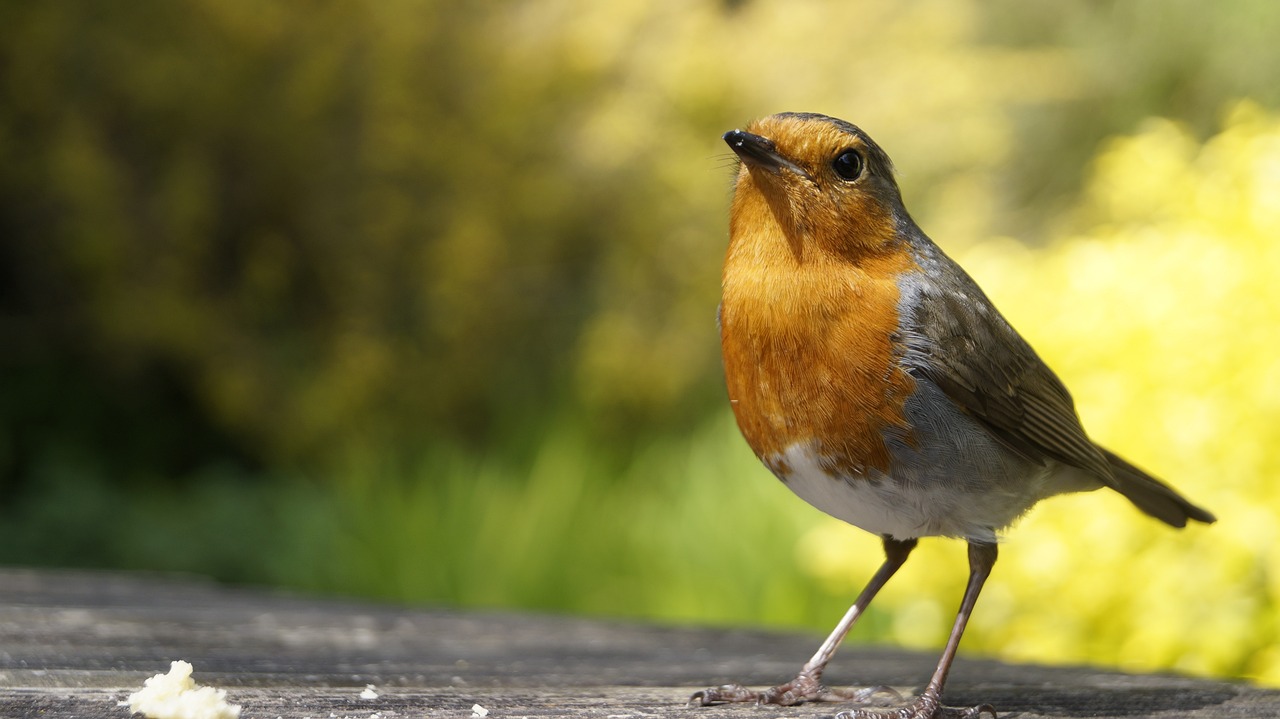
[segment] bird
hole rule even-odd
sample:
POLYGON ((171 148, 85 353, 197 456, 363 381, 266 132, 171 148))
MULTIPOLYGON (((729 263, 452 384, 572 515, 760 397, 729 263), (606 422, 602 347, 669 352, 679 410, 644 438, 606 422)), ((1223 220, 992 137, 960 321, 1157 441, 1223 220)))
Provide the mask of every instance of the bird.
POLYGON ((1213 523, 1215 517, 1151 475, 1091 440, 1082 426, 1069 390, 997 309, 971 277, 920 229, 905 208, 889 155, 861 127, 823 114, 786 112, 762 118, 722 136, 737 157, 718 320, 726 386, 737 425, 753 452, 789 489, 816 509, 881 537, 885 560, 819 649, 792 680, 761 691, 730 683, 694 693, 689 702, 696 705, 748 702, 789 705, 813 701, 866 702, 884 686, 855 691, 825 687, 821 677, 842 639, 923 537, 957 538, 967 542, 969 576, 956 618, 933 675, 913 701, 895 708, 857 707, 839 714, 840 719, 935 719, 997 715, 993 706, 949 707, 941 701, 945 682, 975 603, 996 561, 999 534, 1039 501, 1060 494, 1110 488, 1148 515, 1179 529, 1190 521, 1213 523))

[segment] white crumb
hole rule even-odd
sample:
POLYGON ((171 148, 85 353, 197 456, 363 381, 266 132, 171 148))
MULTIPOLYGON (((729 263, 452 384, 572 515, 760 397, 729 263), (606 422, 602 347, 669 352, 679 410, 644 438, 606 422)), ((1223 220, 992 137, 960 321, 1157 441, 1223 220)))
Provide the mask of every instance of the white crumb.
POLYGON ((369 684, 365 688, 359 695, 360 699, 369 700, 376 699, 379 695, 375 689, 375 685, 369 684))
POLYGON ((472 713, 471 715, 472 719, 483 719, 488 716, 490 710, 478 704, 473 704, 471 709, 472 713))
POLYGON ((127 703, 132 713, 141 713, 152 719, 239 719, 242 706, 226 703, 226 690, 210 687, 200 687, 191 678, 193 667, 189 662, 173 660, 168 674, 158 674, 145 681, 143 689, 130 695, 127 703))

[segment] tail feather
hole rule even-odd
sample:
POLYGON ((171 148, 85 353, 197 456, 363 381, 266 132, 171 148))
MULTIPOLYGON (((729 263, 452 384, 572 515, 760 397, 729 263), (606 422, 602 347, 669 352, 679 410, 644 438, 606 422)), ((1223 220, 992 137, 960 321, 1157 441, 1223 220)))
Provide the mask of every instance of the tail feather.
POLYGON ((1100 447, 1112 471, 1115 481, 1111 486, 1128 499, 1143 512, 1172 526, 1180 528, 1186 526, 1188 519, 1206 523, 1212 523, 1217 520, 1210 512, 1191 503, 1170 487, 1110 451, 1100 447))

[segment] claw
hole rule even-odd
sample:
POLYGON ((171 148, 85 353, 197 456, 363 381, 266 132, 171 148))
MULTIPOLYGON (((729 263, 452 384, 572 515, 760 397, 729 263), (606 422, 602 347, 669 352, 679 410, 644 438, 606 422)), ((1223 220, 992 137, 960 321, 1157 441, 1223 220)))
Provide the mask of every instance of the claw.
POLYGON ((864 709, 860 708, 837 713, 833 719, 978 719, 984 714, 989 714, 992 719, 998 719, 997 713, 992 705, 986 704, 970 707, 949 707, 941 705, 940 700, 933 694, 925 693, 911 703, 901 707, 886 710, 864 709))
POLYGON ((744 703, 751 702, 762 705, 774 705, 789 706, 809 702, 848 702, 862 704, 870 703, 878 697, 902 701, 902 695, 892 688, 884 685, 855 689, 832 689, 821 684, 818 677, 802 674, 789 682, 764 690, 752 690, 740 684, 727 684, 698 691, 692 694, 686 704, 693 706, 709 706, 728 703, 744 703))
POLYGON ((731 703, 757 701, 760 693, 749 689, 741 684, 727 684, 717 687, 709 688, 695 692, 686 703, 691 706, 709 706, 726 703, 731 703))
POLYGON ((829 699, 825 701, 848 701, 861 704, 870 703, 878 695, 883 695, 883 698, 898 702, 904 701, 902 694, 895 689, 885 685, 861 688, 854 690, 836 689, 828 691, 837 698, 829 699))

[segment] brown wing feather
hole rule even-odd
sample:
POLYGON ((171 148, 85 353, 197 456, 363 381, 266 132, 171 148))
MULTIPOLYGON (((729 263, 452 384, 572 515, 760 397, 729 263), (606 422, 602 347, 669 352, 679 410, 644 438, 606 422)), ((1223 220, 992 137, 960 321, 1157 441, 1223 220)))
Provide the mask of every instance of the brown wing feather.
MULTIPOLYGON (((923 281, 916 288, 904 331, 904 362, 913 376, 928 378, 971 415, 983 422, 997 439, 1016 452, 1035 461, 1053 460, 1088 471, 1109 487, 1121 493, 1144 512, 1175 527, 1183 527, 1189 519, 1209 523, 1216 521, 1212 514, 1185 499, 1173 489, 1087 438, 1067 388, 995 309, 972 280, 953 264, 949 284, 923 281), (957 284, 950 293, 942 289, 957 284)), ((950 260, 933 256, 932 265, 950 260)))
MULTIPOLYGON (((1034 461, 1054 460, 1089 471, 1109 486, 1114 481, 1109 463, 1083 430, 1068 390, 1018 333, 998 313, 976 285, 953 263, 949 281, 954 284, 957 275, 967 281, 953 293, 942 289, 945 285, 929 282, 914 293, 904 333, 908 371, 933 381, 954 401, 989 427, 994 436, 1013 450, 1034 461)), ((929 258, 935 261, 951 262, 944 258, 929 258)))

